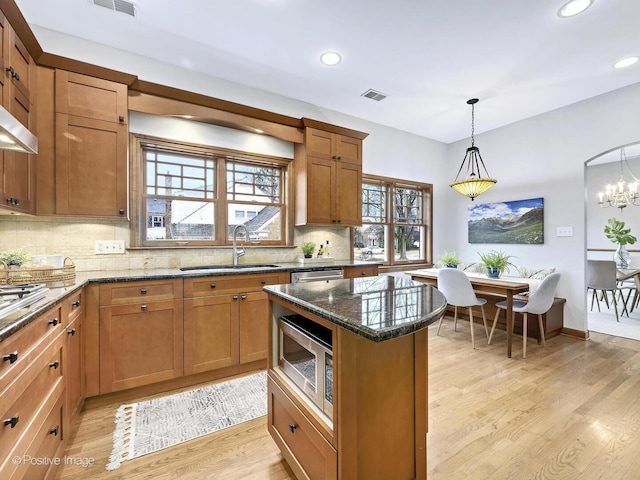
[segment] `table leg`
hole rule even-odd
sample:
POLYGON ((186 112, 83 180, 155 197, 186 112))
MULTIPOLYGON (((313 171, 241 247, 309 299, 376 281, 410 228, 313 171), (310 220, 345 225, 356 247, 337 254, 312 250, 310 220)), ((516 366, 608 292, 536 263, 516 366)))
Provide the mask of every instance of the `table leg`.
POLYGON ((507 293, 507 307, 506 311, 507 321, 506 327, 507 329, 507 355, 510 359, 512 355, 512 343, 514 318, 513 307, 513 293, 508 290, 507 293))

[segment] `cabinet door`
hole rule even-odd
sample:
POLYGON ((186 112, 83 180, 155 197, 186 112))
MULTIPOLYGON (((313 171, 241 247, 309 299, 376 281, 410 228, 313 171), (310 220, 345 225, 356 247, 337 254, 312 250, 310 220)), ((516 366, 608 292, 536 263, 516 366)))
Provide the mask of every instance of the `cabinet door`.
POLYGON ((57 69, 55 80, 55 113, 62 113, 115 123, 127 124, 127 85, 57 69))
POLYGON ((265 292, 256 292, 252 293, 241 294, 240 299, 239 330, 240 328, 240 363, 248 363, 257 360, 266 359, 268 351, 268 316, 269 308, 268 297, 265 292))
POLYGON ((331 224, 336 223, 336 219, 334 215, 334 181, 336 161, 313 157, 308 159, 307 168, 307 214, 306 223, 311 224, 331 224))
POLYGON ((13 107, 14 103, 25 104, 33 102, 32 95, 35 90, 35 65, 26 48, 17 36, 14 30, 10 28, 7 30, 8 38, 8 55, 8 61, 5 65, 4 72, 8 77, 6 81, 10 84, 10 98, 5 97, 5 105, 12 105, 9 109, 25 126, 30 127, 29 122, 25 123, 15 111, 13 107))
POLYGON ((362 140, 350 137, 340 135, 336 135, 335 142, 335 154, 338 161, 362 165, 362 140))
POLYGON ((207 371, 238 364, 238 306, 239 296, 234 294, 184 299, 184 371, 186 375, 207 371))
POLYGON ((100 390, 101 394, 159 382, 183 376, 183 317, 182 300, 104 307, 100 307, 100 390))
POLYGON ((29 154, 9 151, 0 152, 0 153, 1 205, 11 210, 28 213, 34 213, 35 209, 35 157, 29 154))
POLYGON ((83 316, 79 315, 66 327, 66 336, 64 348, 64 368, 65 390, 66 397, 65 406, 65 431, 70 432, 70 428, 73 424, 81 406, 82 398, 82 386, 83 364, 82 348, 83 336, 82 324, 83 316))
POLYGON ((312 128, 306 128, 305 133, 305 141, 306 155, 309 157, 314 157, 324 159, 334 159, 335 154, 334 141, 334 134, 325 131, 312 128))
POLYGON ((344 226, 357 226, 362 224, 362 173, 361 166, 354 164, 337 161, 337 168, 335 186, 335 218, 336 222, 344 226))
POLYGON ((60 214, 117 217, 126 217, 127 211, 127 125, 56 113, 56 213, 60 214))

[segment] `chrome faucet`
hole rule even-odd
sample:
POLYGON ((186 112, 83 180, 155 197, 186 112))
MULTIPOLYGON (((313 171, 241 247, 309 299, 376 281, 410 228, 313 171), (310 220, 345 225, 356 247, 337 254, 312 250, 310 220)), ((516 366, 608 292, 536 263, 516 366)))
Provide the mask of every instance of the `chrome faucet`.
POLYGON ((236 266, 238 265, 238 259, 246 253, 243 246, 239 251, 237 245, 237 238, 238 230, 243 229, 245 234, 245 242, 249 242, 249 233, 247 227, 243 224, 239 224, 234 227, 233 234, 233 265, 236 266))

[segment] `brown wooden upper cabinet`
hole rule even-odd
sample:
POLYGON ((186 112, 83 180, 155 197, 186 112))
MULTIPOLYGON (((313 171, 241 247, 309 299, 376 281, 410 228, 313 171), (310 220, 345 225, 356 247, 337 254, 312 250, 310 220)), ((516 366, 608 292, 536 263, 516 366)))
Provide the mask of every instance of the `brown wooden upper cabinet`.
POLYGON ((61 70, 56 70, 55 75, 55 214, 127 218, 127 85, 61 70))
POLYGON ((295 153, 296 188, 295 225, 317 225, 356 226, 362 224, 361 202, 362 180, 362 140, 367 134, 338 128, 352 135, 334 132, 313 127, 305 127, 304 144, 296 144, 295 153))
MULTIPOLYGON (((35 134, 35 115, 33 106, 35 87, 35 63, 9 23, 0 12, 0 71, 1 104, 7 110, 20 122, 35 134)), ((35 213, 35 165, 36 157, 33 155, 5 150, 0 152, 0 207, 10 210, 27 213, 35 213)))

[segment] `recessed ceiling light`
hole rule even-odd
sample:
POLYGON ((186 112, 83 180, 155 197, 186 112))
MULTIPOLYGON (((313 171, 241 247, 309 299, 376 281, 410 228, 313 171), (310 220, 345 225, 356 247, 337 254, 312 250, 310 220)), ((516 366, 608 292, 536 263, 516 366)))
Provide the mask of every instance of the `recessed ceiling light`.
POLYGON ((561 7, 557 12, 558 16, 564 18, 573 16, 578 14, 582 12, 588 8, 592 4, 594 0, 570 0, 561 7))
POLYGON ((336 52, 334 52, 330 51, 332 52, 327 52, 323 53, 320 57, 321 62, 326 65, 332 66, 338 64, 341 60, 341 56, 336 52))
POLYGON ((613 68, 619 69, 627 67, 632 65, 636 63, 640 60, 640 57, 636 56, 631 56, 620 60, 616 62, 613 66, 613 68))

